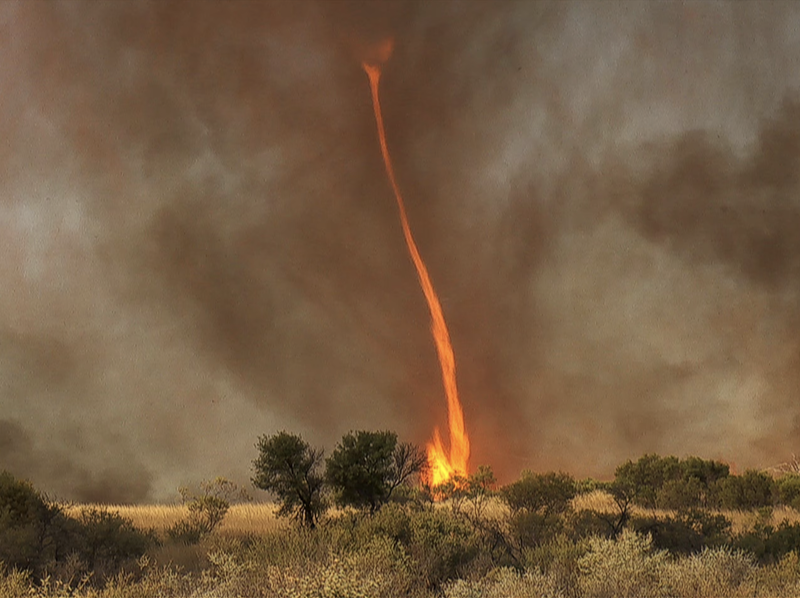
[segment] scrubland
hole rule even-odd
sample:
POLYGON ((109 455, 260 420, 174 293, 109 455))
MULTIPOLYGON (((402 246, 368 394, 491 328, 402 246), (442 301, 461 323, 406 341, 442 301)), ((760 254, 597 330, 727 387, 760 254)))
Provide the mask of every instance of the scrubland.
POLYGON ((321 499, 326 505, 313 520, 302 517, 302 509, 282 510, 296 518, 279 517, 282 504, 233 502, 246 495, 222 478, 203 485, 198 493, 181 490, 183 505, 60 505, 48 502, 32 485, 0 472, 0 597, 77 598, 132 598, 158 596, 170 598, 240 597, 353 598, 779 598, 800 596, 800 474, 777 475, 753 471, 734 476, 719 462, 648 455, 618 467, 613 482, 578 481, 565 474, 524 472, 519 480, 497 489, 490 468, 430 490, 409 483, 371 507, 346 507, 329 488, 321 499))
MULTIPOLYGON (((800 560, 793 550, 774 562, 759 563, 753 555, 731 546, 706 547, 696 553, 674 554, 655 546, 650 536, 626 529, 616 538, 580 533, 581 513, 615 512, 614 498, 600 490, 575 496, 562 524, 540 532, 543 542, 507 544, 513 533, 509 509, 500 499, 483 497, 479 510, 472 500, 427 504, 388 504, 373 515, 341 510, 328 515, 314 531, 275 517, 275 504, 233 504, 220 527, 195 545, 169 541, 164 532, 187 515, 182 505, 97 506, 130 519, 137 527, 151 529, 159 539, 137 560, 127 564, 101 584, 94 583, 90 574, 76 579, 63 567, 37 580, 25 573, 6 569, 0 581, 0 596, 131 598, 158 596, 171 597, 255 597, 376 598, 406 596, 422 598, 475 598, 684 597, 688 598, 779 597, 800 596, 800 560)), ((738 512, 733 516, 742 531, 766 514, 738 512)), ((769 516, 781 521, 798 522, 800 515, 789 507, 774 510, 769 516)), ((636 508, 637 515, 666 517, 675 513, 636 508)), ((65 512, 76 516, 85 506, 69 506, 65 512)))

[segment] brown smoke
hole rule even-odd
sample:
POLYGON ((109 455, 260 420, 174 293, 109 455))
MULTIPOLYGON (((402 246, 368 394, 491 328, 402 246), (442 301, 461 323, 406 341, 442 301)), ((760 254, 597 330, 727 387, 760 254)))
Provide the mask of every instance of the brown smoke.
POLYGON ((578 475, 608 475, 614 464, 647 451, 725 458, 743 467, 773 464, 794 452, 800 427, 800 62, 800 10, 795 3, 402 2, 203 2, 119 2, 18 0, 0 3, 0 413, 0 465, 67 499, 124 501, 171 497, 178 484, 220 474, 246 482, 257 436, 287 427, 328 448, 347 430, 389 428, 421 444, 444 413, 435 348, 376 146, 372 110, 356 50, 391 35, 397 41, 381 77, 381 101, 394 164, 417 242, 431 272, 450 328, 475 464, 490 463, 506 482, 525 468, 564 468, 578 475))

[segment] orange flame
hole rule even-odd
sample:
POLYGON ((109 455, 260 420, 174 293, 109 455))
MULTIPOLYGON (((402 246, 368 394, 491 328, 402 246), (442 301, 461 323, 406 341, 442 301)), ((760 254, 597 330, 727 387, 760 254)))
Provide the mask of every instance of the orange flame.
POLYGON ((448 330, 439 300, 431 282, 426 266, 419 253, 409 225, 403 200, 395 176, 387 145, 379 97, 380 64, 388 60, 392 50, 392 40, 386 40, 378 47, 371 60, 364 61, 362 65, 370 81, 373 105, 381 149, 387 176, 397 201, 404 237, 431 314, 431 328, 439 359, 447 402, 450 440, 449 457, 444 448, 439 429, 435 429, 432 441, 426 445, 430 470, 428 483, 435 485, 444 482, 455 474, 466 476, 470 451, 469 438, 466 431, 462 408, 457 391, 455 360, 448 330))

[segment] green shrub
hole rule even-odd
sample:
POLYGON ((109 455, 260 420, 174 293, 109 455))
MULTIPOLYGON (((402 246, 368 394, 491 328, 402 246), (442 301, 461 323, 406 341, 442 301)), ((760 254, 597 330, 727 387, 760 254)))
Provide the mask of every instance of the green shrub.
POLYGON ((178 488, 183 504, 187 507, 189 514, 187 518, 178 522, 166 530, 167 536, 174 541, 189 545, 197 544, 205 537, 212 533, 223 521, 232 503, 239 503, 251 500, 247 492, 234 483, 222 477, 213 480, 201 482, 197 490, 184 486, 178 488))
POLYGON ((560 535, 545 543, 537 546, 524 549, 522 553, 521 563, 526 571, 536 571, 547 575, 550 587, 556 592, 569 596, 575 595, 578 591, 580 573, 579 560, 588 550, 588 542, 584 540, 577 542, 565 535, 560 535))
POLYGON ((539 513, 546 516, 564 513, 571 509, 571 500, 576 496, 576 485, 574 479, 566 473, 554 473, 536 474, 525 470, 519 480, 502 488, 500 494, 502 498, 513 512, 539 513))
POLYGON ((0 561, 8 567, 31 572, 37 577, 43 573, 46 566, 52 562, 68 556, 68 541, 75 523, 68 519, 58 507, 47 503, 44 498, 30 483, 16 479, 8 472, 0 472, 0 561))
POLYGON ((575 481, 576 495, 589 494, 598 490, 605 490, 607 486, 607 482, 596 480, 591 477, 575 481))
POLYGON ((800 552, 800 523, 791 523, 784 521, 776 528, 771 525, 759 522, 751 529, 743 532, 734 538, 733 545, 753 555, 762 563, 776 563, 791 552, 800 552))
POLYGON ((508 531, 512 545, 520 549, 537 546, 550 541, 565 530, 565 521, 563 517, 552 513, 548 515, 536 512, 519 511, 510 515, 508 521, 508 531))
POLYGON ((720 546, 730 541, 729 533, 732 523, 722 515, 709 513, 702 510, 694 509, 661 519, 653 516, 633 518, 631 523, 634 530, 641 534, 650 534, 654 548, 667 550, 674 554, 687 554, 696 553, 706 548, 720 546))
POLYGON ((648 535, 652 538, 652 544, 656 548, 679 554, 688 554, 698 552, 705 547, 705 540, 703 536, 684 521, 678 518, 668 517, 663 519, 652 517, 637 517, 632 519, 631 524, 633 530, 639 534, 648 535))
POLYGON ((465 520, 441 509, 432 508, 413 514, 407 551, 414 561, 414 573, 430 588, 437 589, 445 582, 456 578, 468 572, 472 561, 479 553, 479 545, 474 528, 465 520))
POLYGON ((93 509, 84 510, 74 519, 66 516, 58 506, 47 503, 40 493, 27 482, 16 480, 10 473, 4 472, 0 474, 0 561, 7 567, 29 572, 36 580, 50 575, 49 579, 63 580, 68 586, 90 576, 94 583, 101 584, 143 555, 154 542, 154 537, 135 528, 130 521, 114 513, 93 509))
POLYGON ((778 479, 776 482, 778 497, 781 504, 792 507, 796 510, 800 510, 800 475, 796 474, 787 474, 778 479))
POLYGON ((713 504, 717 484, 729 476, 729 466, 721 462, 693 457, 680 460, 673 456, 663 457, 653 454, 643 455, 637 462, 629 461, 617 468, 614 481, 631 489, 633 502, 646 508, 685 509, 707 507, 713 504))
POLYGON ((675 479, 666 481, 656 494, 656 503, 659 508, 675 510, 687 509, 700 507, 703 503, 707 492, 707 487, 698 479, 693 477, 686 479, 675 479))
POLYGON ((738 476, 731 476, 718 480, 715 485, 715 505, 724 509, 738 510, 742 511, 755 509, 774 505, 778 494, 778 488, 772 477, 766 473, 753 470, 749 470, 738 476))
POLYGON ((674 456, 664 457, 654 454, 646 454, 635 462, 630 460, 618 467, 615 472, 615 482, 624 485, 633 489, 633 502, 648 508, 657 508, 657 494, 667 480, 681 479, 680 461, 674 456))
POLYGON ((91 571, 96 575, 103 577, 114 574, 125 565, 133 562, 140 558, 155 541, 154 536, 135 528, 131 521, 113 512, 91 508, 82 510, 78 517, 79 527, 72 546, 75 552, 87 567, 87 573, 91 571))
POLYGON ((610 515, 603 513, 599 513, 593 510, 586 509, 567 514, 564 520, 564 532, 574 541, 578 541, 592 536, 605 537, 610 537, 612 534, 612 527, 607 520, 610 515))

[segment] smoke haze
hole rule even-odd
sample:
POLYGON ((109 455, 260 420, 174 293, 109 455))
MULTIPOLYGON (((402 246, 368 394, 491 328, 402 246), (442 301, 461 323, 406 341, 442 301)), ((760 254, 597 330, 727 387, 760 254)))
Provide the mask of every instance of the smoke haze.
POLYGON ((647 452, 721 458, 742 467, 775 465, 799 449, 800 395, 800 8, 795 2, 389 2, 308 0, 296 2, 124 1, 0 2, 0 465, 62 498, 115 502, 169 499, 179 484, 219 475, 246 482, 257 436, 288 429, 329 450, 350 429, 391 429, 421 445, 447 416, 427 307, 405 247, 391 190, 385 178, 362 58, 384 36, 395 37, 394 55, 382 70, 381 95, 388 142, 416 240, 441 299, 455 351, 473 464, 490 464, 506 483, 524 469, 563 469, 579 476, 609 476, 616 464, 647 452))

